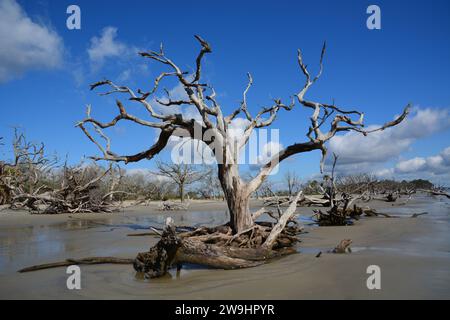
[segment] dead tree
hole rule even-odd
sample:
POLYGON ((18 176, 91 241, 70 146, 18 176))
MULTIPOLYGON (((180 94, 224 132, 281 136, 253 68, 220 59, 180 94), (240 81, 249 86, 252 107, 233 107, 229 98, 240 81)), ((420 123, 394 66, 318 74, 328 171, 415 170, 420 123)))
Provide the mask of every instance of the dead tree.
POLYGON ((354 174, 342 176, 337 177, 336 184, 337 188, 342 192, 349 194, 361 194, 367 192, 371 194, 375 194, 376 186, 378 181, 374 175, 366 173, 361 173, 357 174, 354 174))
POLYGON ((223 199, 223 194, 222 189, 218 177, 217 166, 210 167, 206 167, 202 170, 206 173, 202 177, 200 181, 199 185, 196 189, 202 198, 207 199, 223 199))
POLYGON ((198 181, 202 178, 205 173, 199 171, 195 169, 192 165, 183 163, 165 163, 157 160, 157 165, 158 171, 154 174, 165 177, 173 181, 177 185, 180 199, 181 202, 184 202, 185 187, 198 181))
POLYGON ((43 143, 34 143, 27 140, 24 134, 15 129, 12 145, 13 157, 12 161, 0 161, 0 204, 8 204, 13 209, 19 209, 23 207, 33 207, 33 202, 27 201, 23 203, 17 200, 19 196, 25 194, 36 195, 46 191, 51 187, 46 184, 45 178, 55 165, 57 161, 56 157, 48 157, 45 153, 45 147, 43 143))
POLYGON ((64 165, 62 169, 58 169, 58 160, 56 156, 47 156, 44 144, 29 142, 23 134, 15 130, 12 146, 13 160, 0 162, 0 204, 6 205, 11 209, 23 209, 35 213, 97 212, 112 211, 114 206, 109 201, 111 196, 119 191, 115 191, 116 182, 109 187, 102 180, 112 169, 105 170, 97 166, 85 166, 81 165, 72 167, 64 165))
MULTIPOLYGON (((343 192, 337 188, 335 171, 338 158, 337 154, 333 154, 334 157, 330 176, 326 176, 326 180, 328 183, 324 190, 324 197, 329 200, 330 209, 324 212, 324 211, 318 209, 314 210, 314 217, 316 218, 316 222, 321 226, 341 226, 353 224, 353 220, 358 220, 361 215, 372 216, 377 216, 381 215, 387 217, 392 217, 388 214, 380 213, 374 210, 369 207, 363 208, 356 205, 357 200, 366 200, 368 191, 367 190, 360 194, 354 194, 346 192, 343 192), (340 191, 340 195, 338 196, 339 191, 340 191)), ((348 189, 348 185, 343 185, 341 182, 340 186, 342 186, 344 190, 348 189)), ((358 187, 356 190, 361 191, 362 189, 358 182, 358 187)), ((356 180, 359 182, 359 175, 356 180)), ((349 180, 354 181, 355 179, 352 178, 349 180)))
POLYGON ((93 212, 111 212, 117 209, 116 205, 109 201, 111 192, 107 186, 102 184, 102 180, 106 179, 111 169, 106 169, 96 166, 90 166, 86 167, 81 165, 71 167, 64 165, 54 187, 38 192, 29 193, 23 192, 15 194, 12 203, 17 207, 27 209, 34 213, 47 214, 93 212))
MULTIPOLYGON (((263 108, 254 115, 251 111, 246 97, 253 83, 252 77, 248 73, 248 83, 244 91, 241 104, 229 114, 225 115, 212 86, 202 81, 202 63, 204 56, 212 52, 210 44, 198 36, 194 36, 200 44, 200 51, 195 62, 195 70, 192 75, 185 71, 166 55, 162 45, 158 51, 140 52, 141 56, 161 64, 169 69, 158 76, 155 80, 153 88, 147 91, 139 89, 136 91, 108 80, 100 81, 91 85, 91 91, 100 87, 108 88, 102 95, 120 94, 128 98, 129 103, 136 103, 141 105, 152 119, 148 120, 130 113, 124 101, 116 100, 118 114, 108 122, 99 121, 91 116, 91 107, 87 111, 87 116, 77 124, 84 133, 101 151, 101 155, 92 159, 129 163, 152 158, 163 150, 172 136, 187 137, 203 143, 210 149, 217 162, 219 178, 228 207, 230 218, 228 227, 236 242, 248 244, 252 248, 262 247, 273 251, 273 243, 267 244, 267 238, 275 239, 288 231, 281 219, 275 227, 265 225, 262 231, 252 218, 249 203, 250 198, 277 166, 286 159, 294 155, 318 150, 322 153, 321 170, 327 150, 326 143, 338 133, 354 131, 365 135, 392 127, 404 120, 409 111, 409 104, 400 116, 376 129, 365 130, 363 122, 364 114, 356 110, 346 110, 336 105, 307 100, 305 96, 310 87, 321 77, 325 48, 324 44, 320 58, 320 69, 316 76, 312 77, 303 61, 301 50, 298 51, 297 59, 300 69, 307 80, 287 105, 280 99, 275 99, 271 105, 263 108), (284 148, 263 164, 254 178, 246 182, 239 176, 239 153, 247 143, 254 130, 270 126, 275 120, 280 110, 289 111, 294 110, 295 100, 312 112, 306 141, 295 143, 284 148), (115 126, 118 122, 123 120, 160 131, 157 141, 148 148, 134 154, 120 155, 112 151, 110 140, 102 130, 115 126), (157 111, 151 99, 157 90, 162 80, 173 77, 183 89, 186 94, 185 98, 175 100, 169 95, 163 100, 155 98, 159 104, 167 107, 180 106, 193 106, 202 120, 197 121, 179 113, 169 112, 174 108, 168 108, 163 112, 157 111), (229 126, 238 116, 242 115, 249 123, 237 141, 229 137, 229 126), (89 124, 105 143, 101 144, 89 128, 89 124), (259 230, 256 241, 250 234, 255 230, 259 230), (263 243, 261 233, 269 235, 263 243), (329 129, 323 131, 325 125, 329 125, 329 129)), ((189 249, 192 254, 203 255, 203 262, 209 258, 221 256, 229 242, 221 243, 220 250, 202 251, 205 247, 195 242, 187 242, 188 238, 183 238, 179 245, 189 244, 189 249)), ((171 251, 160 250, 161 246, 157 246, 152 252, 160 259, 172 262, 171 251)), ((205 234, 206 242, 221 238, 220 234, 214 232, 205 234)), ((277 248, 281 249, 292 245, 294 241, 283 240, 277 248)), ((235 253, 235 258, 242 258, 243 252, 235 253)), ((259 252, 259 258, 265 257, 259 252)), ((215 267, 221 267, 220 261, 215 267)))
POLYGON ((114 201, 115 196, 119 194, 123 195, 127 194, 127 192, 120 190, 118 190, 118 188, 122 183, 125 173, 125 171, 118 165, 113 167, 113 163, 110 163, 109 170, 109 179, 108 194, 105 195, 111 203, 114 201))
POLYGON ((301 185, 300 183, 300 179, 297 174, 293 171, 288 171, 284 176, 284 180, 287 186, 288 190, 288 194, 289 196, 293 196, 296 192, 297 193, 301 185))

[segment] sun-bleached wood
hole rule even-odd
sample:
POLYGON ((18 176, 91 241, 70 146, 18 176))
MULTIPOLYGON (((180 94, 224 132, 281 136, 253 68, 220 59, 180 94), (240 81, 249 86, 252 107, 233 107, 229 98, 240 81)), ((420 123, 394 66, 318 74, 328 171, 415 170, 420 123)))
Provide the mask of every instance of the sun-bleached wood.
POLYGON ((230 213, 230 226, 235 234, 252 227, 255 223, 249 208, 249 198, 262 184, 280 162, 294 155, 319 150, 322 154, 321 170, 327 152, 326 143, 339 132, 354 131, 365 135, 397 125, 404 120, 409 111, 409 104, 400 116, 378 128, 364 131, 364 113, 354 110, 348 111, 333 104, 328 104, 307 100, 305 96, 308 90, 321 76, 326 48, 324 43, 320 58, 320 68, 318 74, 312 78, 305 64, 300 49, 297 55, 298 64, 306 80, 300 91, 291 97, 288 104, 283 103, 281 98, 274 99, 270 106, 262 108, 253 117, 248 100, 248 95, 253 84, 253 77, 248 73, 248 82, 243 92, 242 102, 226 117, 223 113, 224 109, 219 102, 214 88, 209 84, 202 81, 202 64, 206 55, 212 52, 212 46, 199 36, 194 36, 200 45, 200 51, 195 60, 195 70, 191 73, 184 71, 166 55, 162 45, 158 51, 139 52, 141 56, 166 66, 169 70, 163 72, 155 79, 153 88, 148 91, 133 90, 126 86, 118 85, 109 80, 103 80, 91 85, 91 90, 101 87, 108 88, 102 95, 120 94, 125 96, 130 103, 138 103, 145 109, 152 120, 147 120, 131 114, 120 100, 115 101, 119 113, 110 122, 101 122, 91 117, 91 108, 88 107, 86 118, 76 124, 94 144, 95 143, 102 154, 92 159, 130 163, 152 158, 166 147, 170 137, 179 135, 180 130, 191 138, 199 140, 209 146, 218 163, 218 175, 230 213), (303 106, 312 110, 311 121, 306 141, 295 143, 283 149, 262 165, 258 174, 248 183, 240 178, 238 159, 241 148, 246 145, 254 129, 271 126, 281 110, 290 111, 294 109, 295 99, 303 106), (160 129, 159 137, 156 142, 146 149, 137 153, 128 155, 119 155, 111 150, 111 141, 102 130, 114 126, 120 121, 130 121, 142 126, 160 129), (186 94, 186 98, 174 101, 166 89, 166 99, 156 97, 154 100, 148 99, 157 92, 162 81, 167 78, 175 78, 186 94), (228 133, 232 121, 240 114, 249 122, 238 143, 229 138, 228 133), (195 121, 180 113, 169 112, 173 106, 182 107, 193 106, 198 112, 202 121, 195 121), (214 136, 214 142, 204 136, 199 137, 194 134, 198 128, 203 133, 210 129, 214 136), (90 124, 99 137, 105 141, 105 145, 100 144, 88 129, 90 124), (153 104, 155 100, 168 109, 163 112, 158 112, 153 104), (330 126, 329 131, 321 131, 326 123, 330 126))

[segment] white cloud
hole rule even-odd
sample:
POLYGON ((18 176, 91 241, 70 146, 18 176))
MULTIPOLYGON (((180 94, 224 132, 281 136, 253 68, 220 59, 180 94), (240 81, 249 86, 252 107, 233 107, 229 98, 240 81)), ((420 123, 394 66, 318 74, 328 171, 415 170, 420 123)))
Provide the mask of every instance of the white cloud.
POLYGON ((394 170, 391 168, 387 169, 387 168, 379 170, 375 173, 376 176, 383 179, 388 178, 392 178, 394 170))
MULTIPOLYGON (((343 135, 333 137, 330 141, 329 146, 329 154, 336 153, 339 157, 338 163, 339 171, 375 171, 375 166, 396 158, 403 152, 409 149, 413 142, 419 139, 450 128, 450 118, 448 109, 439 109, 425 108, 427 109, 414 108, 412 112, 406 120, 397 126, 365 136, 355 132, 350 132, 343 135)), ((326 163, 328 168, 332 160, 332 157, 328 157, 326 163)), ((367 129, 374 128, 378 126, 369 126, 367 129)))
MULTIPOLYGON (((119 39, 119 29, 113 26, 107 26, 101 30, 99 35, 94 36, 90 39, 90 43, 87 49, 88 63, 81 64, 78 68, 77 74, 74 74, 78 84, 80 76, 79 77, 80 70, 84 73, 90 69, 91 75, 95 75, 100 69, 114 64, 115 70, 122 70, 115 74, 111 74, 107 77, 119 85, 124 85, 132 87, 136 85, 135 80, 144 77, 150 76, 148 59, 144 59, 138 55, 138 52, 144 51, 141 46, 132 45, 119 39)), ((108 70, 108 73, 113 71, 108 70)))
POLYGON ((393 178, 402 179, 419 179, 417 178, 427 179, 434 182, 447 184, 450 179, 450 147, 447 147, 439 153, 439 154, 427 157, 417 157, 398 161, 393 167, 381 169, 375 172, 376 176, 382 179, 389 179, 393 178))
POLYGON ((132 69, 127 69, 123 71, 122 71, 117 78, 117 81, 121 82, 121 83, 126 81, 130 79, 132 71, 130 70, 132 69))
POLYGON ((268 141, 262 148, 261 153, 258 157, 258 163, 262 165, 263 164, 267 163, 269 160, 283 149, 283 145, 281 143, 273 141, 268 141))
POLYGON ((115 57, 120 58, 127 57, 132 53, 136 53, 138 50, 134 47, 129 47, 124 43, 116 39, 118 29, 115 27, 109 26, 102 29, 100 37, 94 36, 90 41, 90 46, 87 50, 91 64, 93 69, 97 69, 101 67, 104 63, 106 59, 115 57))
POLYGON ((170 182, 171 180, 170 178, 156 174, 157 171, 153 171, 149 169, 143 168, 133 168, 131 169, 126 169, 126 175, 130 176, 134 176, 134 175, 138 176, 142 176, 146 181, 159 183, 164 182, 170 182))
POLYGON ((63 42, 56 32, 45 26, 31 20, 16 1, 12 0, 0 0, 0 83, 5 82, 18 77, 29 70, 44 69, 52 69, 60 66, 63 59, 63 42))
POLYGON ((450 174, 450 147, 447 147, 441 152, 437 155, 432 156, 428 157, 417 157, 412 159, 400 161, 397 163, 394 169, 394 172, 399 174, 410 173, 426 173, 434 175, 450 174))
POLYGON ((423 170, 426 165, 427 161, 424 158, 418 157, 400 162, 396 164, 395 171, 401 173, 407 173, 416 172, 420 170, 423 170))
POLYGON ((244 118, 234 118, 229 125, 227 133, 229 138, 233 140, 239 141, 242 137, 244 133, 245 129, 250 123, 251 122, 244 118))

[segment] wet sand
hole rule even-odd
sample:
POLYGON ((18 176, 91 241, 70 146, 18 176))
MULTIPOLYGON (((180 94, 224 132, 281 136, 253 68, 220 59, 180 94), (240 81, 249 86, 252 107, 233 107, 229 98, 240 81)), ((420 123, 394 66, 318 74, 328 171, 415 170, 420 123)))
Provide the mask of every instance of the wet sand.
MULTIPOLYGON (((313 208, 297 208, 300 223, 306 224, 307 233, 301 235, 302 242, 298 244, 298 253, 256 268, 228 271, 186 266, 177 277, 176 272, 159 279, 145 280, 135 273, 131 265, 105 265, 81 266, 81 290, 68 290, 66 286, 67 275, 65 267, 20 274, 16 270, 30 265, 74 258, 93 256, 111 256, 134 258, 137 252, 145 251, 158 240, 155 236, 130 237, 126 234, 143 232, 151 225, 162 225, 168 215, 173 217, 177 225, 217 225, 227 221, 226 207, 224 203, 205 201, 192 203, 188 211, 164 213, 157 210, 157 204, 152 204, 148 207, 136 207, 114 214, 95 214, 31 215, 25 212, 0 211, 0 299, 450 299, 450 204, 448 200, 419 196, 401 207, 379 202, 373 202, 368 205, 384 212, 398 215, 402 218, 364 218, 349 227, 317 227, 309 224, 313 208), (381 269, 381 290, 370 290, 366 288, 367 270, 368 265, 378 265, 381 269), (352 253, 346 255, 326 253, 345 237, 353 240, 352 253), (408 217, 413 213, 425 211, 430 213, 415 219, 408 217), (324 253, 318 258, 314 257, 320 251, 324 253)), ((253 205, 256 210, 260 202, 254 201, 253 205)))

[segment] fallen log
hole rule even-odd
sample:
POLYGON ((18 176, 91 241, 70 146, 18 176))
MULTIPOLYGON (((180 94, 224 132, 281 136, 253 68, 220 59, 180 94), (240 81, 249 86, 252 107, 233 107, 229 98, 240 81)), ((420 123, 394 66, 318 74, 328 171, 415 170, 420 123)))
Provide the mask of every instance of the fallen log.
POLYGON ((411 218, 416 218, 422 215, 425 215, 429 213, 427 212, 423 212, 421 213, 415 213, 411 215, 411 218))
POLYGON ((440 196, 444 196, 448 198, 450 198, 450 194, 443 191, 435 190, 430 190, 422 189, 417 190, 419 191, 426 192, 430 194, 440 196))
POLYGON ((90 258, 72 259, 65 259, 67 260, 51 263, 41 264, 28 267, 18 270, 19 273, 23 273, 27 272, 40 270, 67 266, 74 265, 83 265, 106 264, 133 264, 134 259, 121 258, 111 257, 88 257, 90 258))
POLYGON ((189 206, 189 204, 187 203, 177 203, 169 201, 165 201, 167 202, 162 202, 159 207, 159 210, 164 211, 170 211, 187 210, 189 206))
MULTIPOLYGON (((297 201, 297 206, 321 206, 326 207, 330 206, 330 200, 322 197, 302 195, 297 201)), ((264 206, 286 206, 293 202, 293 198, 286 196, 275 196, 264 199, 264 206)))

